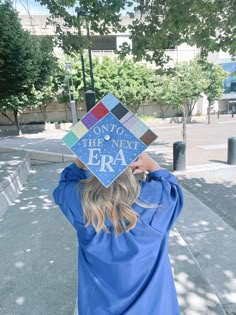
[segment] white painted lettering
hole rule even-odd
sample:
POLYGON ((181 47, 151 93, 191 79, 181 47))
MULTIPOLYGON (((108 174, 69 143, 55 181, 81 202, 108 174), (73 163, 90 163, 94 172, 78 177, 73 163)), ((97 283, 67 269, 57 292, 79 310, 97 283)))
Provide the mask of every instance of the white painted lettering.
POLYGON ((96 146, 97 139, 89 139, 89 147, 96 147, 97 145, 96 146))
POLYGON ((113 162, 113 157, 110 155, 101 155, 101 165, 100 170, 101 172, 105 172, 107 167, 108 171, 113 172, 114 172, 114 171, 111 165, 113 162))
POLYGON ((101 127, 101 131, 104 132, 104 131, 107 132, 109 131, 108 125, 102 125, 101 127))
POLYGON ((126 162, 124 154, 122 149, 120 149, 113 163, 115 166, 117 161, 121 161, 121 165, 127 165, 127 162, 126 162))
POLYGON ((112 147, 117 146, 115 147, 119 148, 119 140, 113 139, 112 142, 112 147))
POLYGON ((123 148, 127 148, 127 141, 125 140, 120 140, 120 146, 118 147, 123 148))
POLYGON ((113 132, 116 127, 116 125, 115 124, 111 124, 111 126, 110 131, 113 132))
POLYGON ((97 145, 98 147, 102 147, 104 140, 102 139, 97 139, 97 145))
POLYGON ((82 139, 83 146, 86 147, 87 147, 87 143, 88 139, 82 139))
POLYGON ((124 128, 120 127, 118 127, 116 131, 117 135, 122 135, 124 132, 124 128))
POLYGON ((98 154, 102 153, 101 152, 101 149, 89 149, 89 160, 87 164, 90 165, 99 165, 100 163, 100 161, 98 159, 98 154), (95 151, 97 151, 97 154, 95 154, 95 151))
POLYGON ((101 133, 101 129, 97 126, 96 125, 93 129, 93 133, 97 135, 101 133))
POLYGON ((137 150, 137 145, 138 147, 139 142, 135 141, 134 142, 134 149, 137 150))

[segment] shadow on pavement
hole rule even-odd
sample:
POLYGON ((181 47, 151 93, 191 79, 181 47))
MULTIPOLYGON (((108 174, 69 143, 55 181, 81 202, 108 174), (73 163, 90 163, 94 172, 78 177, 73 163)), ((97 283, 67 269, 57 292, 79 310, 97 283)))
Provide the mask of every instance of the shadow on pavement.
POLYGON ((24 189, 12 205, 0 220, 0 244, 1 248, 0 271, 0 294, 1 298, 0 305, 0 314, 38 315, 47 314, 69 315, 73 314, 77 291, 77 245, 76 234, 71 227, 55 204, 52 198, 52 193, 58 181, 62 166, 62 164, 48 164, 43 166, 33 167, 33 171, 24 189))
POLYGON ((205 178, 201 177, 195 177, 179 176, 178 179, 182 186, 192 193, 205 204, 216 213, 228 224, 235 229, 236 227, 236 207, 235 209, 236 201, 236 184, 231 181, 228 181, 220 178, 220 173, 217 179, 218 182, 213 183, 205 178))
MULTIPOLYGON (((235 181, 232 181, 234 169, 213 171, 201 176, 196 174, 192 175, 179 176, 179 181, 185 189, 193 194, 193 198, 186 193, 188 197, 184 211, 177 224, 178 231, 183 235, 184 239, 201 269, 205 277, 209 281, 221 302, 225 310, 231 315, 235 314, 236 310, 236 286, 235 288, 236 272, 235 262, 236 256, 236 247, 232 244, 236 244, 236 235, 235 231, 236 225, 235 207, 236 201, 236 186, 235 181), (195 202, 194 198, 200 200, 203 204, 195 202)), ((185 258, 182 257, 184 263, 186 264, 185 258)), ((204 314, 200 311, 199 314, 204 314)))

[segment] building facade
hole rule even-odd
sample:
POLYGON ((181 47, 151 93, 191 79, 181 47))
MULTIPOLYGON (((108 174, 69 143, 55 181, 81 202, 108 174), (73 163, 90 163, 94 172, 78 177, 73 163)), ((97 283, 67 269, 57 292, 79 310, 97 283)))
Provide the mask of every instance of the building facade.
MULTIPOLYGON (((229 77, 225 81, 224 87, 225 89, 223 97, 213 105, 212 112, 215 113, 219 111, 223 113, 231 113, 233 110, 236 114, 236 61, 229 54, 219 51, 221 52, 211 53, 208 56, 208 60, 219 64, 229 73, 229 77)), ((104 56, 115 57, 115 50, 119 50, 120 45, 125 42, 131 43, 129 37, 129 33, 112 33, 106 36, 100 36, 91 32, 91 44, 92 55, 102 59, 104 56)), ((56 32, 56 27, 47 23, 48 15, 20 15, 21 22, 24 29, 37 36, 55 36, 56 32)), ((166 54, 172 58, 166 66, 168 67, 172 67, 177 63, 191 60, 198 56, 200 52, 198 48, 189 46, 185 44, 183 44, 175 48, 166 50, 166 54)), ((195 107, 193 114, 199 113, 203 114, 207 114, 208 103, 206 97, 204 97, 198 101, 195 107)), ((131 21, 129 17, 123 15, 122 20, 122 25, 128 25, 131 21)), ((63 55, 63 51, 59 48, 55 47, 55 54, 59 57, 63 55)), ((86 30, 82 30, 85 37, 86 30)))

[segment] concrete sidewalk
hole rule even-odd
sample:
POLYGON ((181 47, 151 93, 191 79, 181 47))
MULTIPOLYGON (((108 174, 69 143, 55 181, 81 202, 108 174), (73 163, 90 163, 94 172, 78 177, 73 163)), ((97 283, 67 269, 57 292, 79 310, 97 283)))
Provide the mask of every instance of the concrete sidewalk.
POLYGON ((0 250, 1 254, 0 265, 0 315, 73 315, 77 291, 77 241, 76 234, 70 224, 65 220, 63 215, 54 203, 52 197, 53 190, 57 184, 60 173, 65 164, 56 163, 32 167, 30 176, 24 188, 19 196, 0 219, 0 250))
MULTIPOLYGON (((59 178, 61 171, 68 163, 55 163, 51 164, 33 166, 30 178, 21 195, 8 210, 0 220, 1 234, 1 250, 3 254, 0 263, 0 276, 2 280, 0 287, 1 296, 0 309, 0 314, 25 315, 38 315, 45 314, 72 315, 75 307, 77 288, 76 270, 77 264, 77 252, 76 237, 71 226, 66 221, 60 213, 59 209, 53 204, 52 192, 59 178)), ((185 190, 185 206, 177 225, 170 235, 170 251, 171 261, 174 273, 178 297, 183 315, 226 315, 225 310, 233 310, 234 305, 229 303, 233 298, 233 275, 235 274, 234 265, 230 266, 229 262, 233 259, 233 250, 229 251, 229 246, 236 241, 234 231, 216 215, 189 192, 185 190), (214 240, 214 235, 225 236, 225 240, 221 248, 221 256, 217 257, 216 244, 214 240), (204 259, 209 259, 210 266, 204 267, 204 259), (227 261, 225 261, 224 248, 227 252, 227 261), (221 269, 217 270, 216 260, 221 269), (207 237, 211 231, 212 238, 207 237)))
MULTIPOLYGON (((185 189, 185 207, 176 227, 171 234, 170 243, 171 260, 175 275, 176 286, 183 315, 211 315, 236 314, 236 254, 235 249, 236 237, 235 233, 236 221, 235 211, 236 193, 236 166, 225 165, 226 155, 226 143, 214 138, 210 144, 204 138, 207 130, 214 136, 215 130, 212 125, 208 129, 204 127, 201 135, 199 127, 190 126, 191 136, 197 135, 199 139, 189 144, 188 151, 188 167, 186 172, 176 172, 177 177, 185 189)), ((6 148, 17 148, 29 150, 33 163, 52 162, 61 162, 73 160, 73 155, 60 141, 66 131, 56 131, 49 133, 42 133, 35 135, 26 135, 19 137, 5 137, 0 140, 0 150, 6 148)), ((163 167, 172 168, 172 143, 176 137, 176 131, 180 131, 181 126, 168 127, 166 135, 164 133, 165 126, 157 130, 162 134, 157 143, 147 149, 160 163, 163 167), (174 135, 170 134, 172 128, 174 135)), ((47 170, 55 184, 59 168, 66 164, 49 164, 44 166, 32 166, 37 170, 39 178, 34 180, 34 187, 40 187, 40 178, 46 178, 40 173, 43 169, 47 170)), ((229 133, 225 128, 223 132, 225 140, 232 132, 235 122, 230 120, 225 123, 231 127, 229 133)), ((34 309, 32 313, 8 313, 16 315, 22 314, 27 315, 34 315, 45 314, 34 309)), ((68 315, 74 313, 69 306, 67 314, 58 309, 57 315, 68 315)), ((45 200, 50 200, 50 194, 46 193, 45 200)), ((26 186, 27 194, 30 194, 30 186, 26 186)), ((17 211, 18 207, 16 204, 11 210, 17 211)), ((23 205, 24 200, 20 199, 23 205)), ((23 193, 21 198, 25 198, 23 193)), ((71 304, 75 303, 75 298, 71 304)), ((11 212, 7 211, 7 215, 11 212)))

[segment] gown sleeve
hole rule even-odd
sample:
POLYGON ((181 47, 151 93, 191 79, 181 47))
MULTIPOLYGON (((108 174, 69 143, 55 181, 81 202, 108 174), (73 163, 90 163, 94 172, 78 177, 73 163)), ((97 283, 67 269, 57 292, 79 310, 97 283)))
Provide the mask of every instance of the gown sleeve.
POLYGON ((177 181, 175 176, 167 170, 162 169, 153 172, 149 174, 147 180, 152 186, 152 194, 155 194, 155 198, 158 203, 157 211, 155 213, 152 219, 151 225, 161 232, 165 233, 170 231, 173 226, 183 207, 183 195, 182 190, 180 186, 177 181), (153 190, 155 186, 156 191, 153 190))
POLYGON ((77 167, 75 163, 73 163, 65 168, 62 172, 59 182, 53 193, 53 195, 55 202, 60 208, 61 210, 73 226, 77 229, 78 224, 83 224, 83 219, 81 205, 81 199, 80 194, 78 190, 78 184, 80 180, 89 177, 89 172, 77 167))

